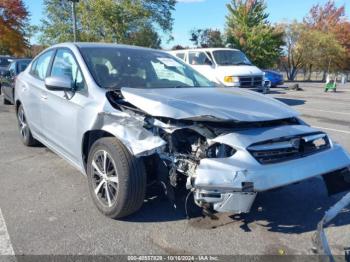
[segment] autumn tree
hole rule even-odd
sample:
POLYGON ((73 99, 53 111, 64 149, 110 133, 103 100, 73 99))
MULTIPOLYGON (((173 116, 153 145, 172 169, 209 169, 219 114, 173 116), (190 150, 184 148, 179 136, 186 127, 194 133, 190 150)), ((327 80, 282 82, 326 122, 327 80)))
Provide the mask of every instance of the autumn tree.
POLYGON ((331 71, 333 72, 343 67, 345 52, 345 48, 343 47, 332 33, 327 33, 320 30, 310 28, 304 23, 293 22, 291 23, 278 25, 285 31, 285 48, 281 60, 281 64, 285 71, 289 80, 293 81, 298 73, 302 68, 305 72, 309 71, 309 78, 312 70, 316 70, 328 72, 331 71))
POLYGON ((1 0, 0 3, 0 53, 5 54, 22 55, 25 51, 29 44, 26 38, 25 29, 27 25, 29 15, 27 10, 22 0, 1 0))
POLYGON ((270 67, 276 63, 282 52, 283 40, 283 32, 279 30, 268 22, 268 13, 266 13, 266 3, 262 0, 233 0, 227 6, 229 13, 226 18, 227 22, 227 39, 230 44, 246 53, 253 63, 260 67, 265 68, 270 67))
MULTIPOLYGON (((310 74, 314 70, 323 71, 328 73, 331 72, 335 72, 340 69, 344 68, 344 57, 346 54, 345 48, 340 44, 332 33, 326 33, 320 30, 310 30, 304 31, 298 44, 304 49, 302 60, 304 65, 308 70, 310 74)), ((324 75, 324 81, 326 76, 324 75)))
POLYGON ((317 4, 313 6, 310 10, 308 15, 304 19, 304 21, 308 27, 325 32, 331 31, 340 23, 345 20, 345 5, 337 7, 334 1, 328 0, 325 5, 317 4))
MULTIPOLYGON (((304 19, 305 24, 312 30, 316 30, 324 33, 335 38, 328 43, 334 44, 334 40, 338 41, 338 44, 342 46, 342 50, 341 55, 335 60, 331 62, 335 65, 331 65, 331 67, 338 67, 339 64, 343 64, 342 69, 350 69, 350 23, 347 19, 345 12, 345 7, 344 5, 337 7, 334 1, 330 0, 323 5, 318 4, 313 6, 310 10, 308 15, 304 19)), ((324 79, 329 66, 323 69, 324 73, 324 79)))
POLYGON ((350 21, 344 21, 339 24, 333 29, 333 32, 336 38, 345 51, 345 56, 343 59, 343 69, 348 70, 350 70, 350 21))
POLYGON ((217 29, 212 29, 209 28, 205 29, 193 29, 190 33, 191 37, 190 40, 195 46, 204 48, 208 48, 223 47, 225 46, 223 37, 221 31, 217 29))

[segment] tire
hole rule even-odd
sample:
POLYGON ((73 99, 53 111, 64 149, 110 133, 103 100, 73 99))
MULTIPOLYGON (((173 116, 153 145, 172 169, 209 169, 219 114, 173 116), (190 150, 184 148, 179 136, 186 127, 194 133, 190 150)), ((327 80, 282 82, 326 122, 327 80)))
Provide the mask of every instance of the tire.
POLYGON ((3 100, 3 104, 6 105, 11 105, 12 104, 9 100, 4 97, 3 100))
POLYGON ((35 146, 39 144, 37 140, 34 139, 31 132, 29 127, 27 123, 27 120, 25 116, 24 110, 22 105, 20 105, 17 111, 17 116, 19 131, 20 136, 22 141, 24 145, 29 146, 35 146))
POLYGON ((98 210, 106 216, 115 219, 121 218, 129 215, 139 210, 143 203, 145 197, 146 185, 146 174, 144 166, 141 160, 131 155, 123 144, 113 137, 107 137, 97 140, 91 147, 88 158, 87 171, 89 190, 92 198, 98 210))

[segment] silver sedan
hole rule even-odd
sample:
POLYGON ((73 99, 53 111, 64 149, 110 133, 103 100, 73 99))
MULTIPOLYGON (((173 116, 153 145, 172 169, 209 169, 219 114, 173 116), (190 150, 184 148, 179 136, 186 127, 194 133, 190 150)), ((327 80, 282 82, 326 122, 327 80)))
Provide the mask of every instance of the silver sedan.
POLYGON ((102 213, 113 218, 121 218, 138 210, 144 201, 147 184, 153 181, 163 186, 165 192, 171 201, 175 201, 176 191, 193 196, 194 202, 208 213, 221 212, 248 213, 257 193, 322 175, 329 190, 335 192, 349 189, 350 175, 350 156, 341 146, 333 142, 328 135, 307 125, 298 117, 298 113, 279 101, 251 91, 217 86, 180 60, 162 51, 128 46, 109 44, 67 43, 50 47, 35 58, 25 71, 17 77, 15 101, 21 139, 25 145, 32 146, 40 142, 65 159, 87 176, 92 199, 102 213))

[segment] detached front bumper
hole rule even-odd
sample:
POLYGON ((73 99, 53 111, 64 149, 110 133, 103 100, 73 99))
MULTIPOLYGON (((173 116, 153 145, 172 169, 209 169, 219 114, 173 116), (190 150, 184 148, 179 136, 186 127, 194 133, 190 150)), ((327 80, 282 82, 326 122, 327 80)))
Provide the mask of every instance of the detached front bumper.
POLYGON ((216 159, 203 159, 198 167, 196 171, 196 176, 193 185, 195 189, 195 198, 197 202, 212 204, 214 209, 219 212, 234 212, 238 213, 245 212, 249 212, 251 206, 255 198, 257 192, 265 191, 287 185, 317 176, 327 174, 345 168, 350 167, 350 156, 341 146, 334 144, 331 148, 321 152, 301 158, 280 163, 274 164, 262 165, 257 162, 247 158, 246 153, 234 158, 216 159))

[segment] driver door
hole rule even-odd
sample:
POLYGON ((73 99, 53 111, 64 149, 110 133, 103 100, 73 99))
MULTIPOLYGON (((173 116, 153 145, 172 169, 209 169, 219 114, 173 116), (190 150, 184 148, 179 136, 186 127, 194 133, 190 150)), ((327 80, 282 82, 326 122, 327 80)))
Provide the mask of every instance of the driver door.
POLYGON ((88 96, 87 87, 81 71, 77 62, 73 54, 69 49, 63 48, 58 48, 52 64, 51 71, 48 75, 57 77, 68 76, 72 81, 73 85, 75 85, 75 91, 70 92, 45 90, 45 98, 42 107, 42 123, 47 141, 53 148, 75 163, 79 163, 81 159, 81 142, 78 137, 78 131, 80 118, 79 117, 80 113, 88 101, 88 96))

